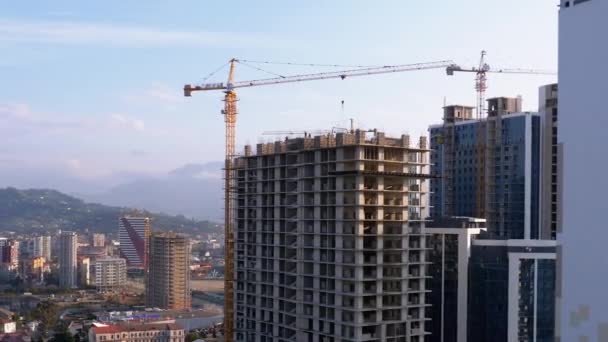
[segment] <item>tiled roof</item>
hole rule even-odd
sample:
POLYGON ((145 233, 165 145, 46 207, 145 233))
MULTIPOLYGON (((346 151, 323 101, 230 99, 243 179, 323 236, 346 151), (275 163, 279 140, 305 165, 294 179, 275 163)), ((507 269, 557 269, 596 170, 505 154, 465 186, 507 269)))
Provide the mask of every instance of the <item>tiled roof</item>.
POLYGON ((0 318, 9 318, 9 319, 13 317, 14 313, 10 311, 3 308, 0 308, 0 318))
POLYGON ((178 330, 184 330, 179 324, 173 323, 169 323, 157 324, 151 323, 149 324, 121 324, 111 325, 103 327, 92 327, 95 334, 105 334, 125 332, 142 331, 155 331, 178 330))

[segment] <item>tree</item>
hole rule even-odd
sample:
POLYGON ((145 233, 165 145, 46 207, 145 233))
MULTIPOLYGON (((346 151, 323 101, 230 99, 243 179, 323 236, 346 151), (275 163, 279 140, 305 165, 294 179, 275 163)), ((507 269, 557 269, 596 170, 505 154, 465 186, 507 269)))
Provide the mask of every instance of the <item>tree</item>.
POLYGON ((50 340, 49 338, 49 342, 75 342, 75 338, 68 332, 70 331, 66 331, 64 332, 57 332, 50 340))
POLYGON ((200 336, 195 332, 191 332, 186 335, 185 340, 187 342, 192 342, 200 338, 200 336))
POLYGON ((48 341, 50 342, 75 342, 74 336, 69 332, 66 322, 62 321, 60 321, 55 328, 55 333, 53 337, 48 341))
POLYGON ((47 273, 45 273, 45 276, 44 281, 47 286, 52 285, 60 286, 59 285, 59 276, 57 271, 53 272, 47 273))
POLYGON ((46 337, 49 329, 52 329, 58 321, 58 309, 57 305, 49 301, 44 301, 37 304, 35 308, 29 312, 28 317, 28 321, 33 321, 35 320, 40 322, 37 328, 37 332, 39 333, 41 337, 46 337))

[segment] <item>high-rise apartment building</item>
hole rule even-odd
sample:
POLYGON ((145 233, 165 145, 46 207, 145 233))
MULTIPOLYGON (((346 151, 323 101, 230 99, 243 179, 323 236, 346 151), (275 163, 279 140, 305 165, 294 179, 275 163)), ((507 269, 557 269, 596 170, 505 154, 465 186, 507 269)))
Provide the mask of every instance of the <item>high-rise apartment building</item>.
POLYGON ((558 142, 558 84, 549 84, 539 88, 539 111, 541 114, 541 161, 540 170, 541 174, 540 209, 540 217, 541 239, 556 239, 558 223, 561 218, 561 187, 560 183, 562 151, 562 144, 558 142))
POLYGON ((417 146, 411 146, 409 136, 389 138, 381 132, 358 131, 290 139, 267 144, 258 144, 255 155, 250 146, 246 146, 244 156, 237 160, 236 181, 235 272, 235 337, 237 341, 423 341, 427 334, 426 321, 427 264, 424 219, 427 215, 428 146, 426 138, 421 138, 417 146))
POLYGON ((47 261, 50 260, 51 254, 51 236, 36 236, 25 240, 23 242, 22 250, 31 257, 36 257, 43 256, 47 261))
POLYGON ((170 232, 164 232, 162 233, 154 233, 149 240, 149 259, 146 277, 146 306, 151 307, 156 307, 164 309, 186 309, 191 307, 190 278, 190 270, 189 266, 190 258, 190 248, 189 241, 186 237, 170 232))
POLYGON ((65 288, 77 288, 77 236, 76 232, 62 231, 59 237, 59 248, 58 252, 59 256, 59 277, 60 287, 65 288))
POLYGON ((107 291, 111 291, 121 289, 126 283, 126 260, 122 258, 112 257, 102 257, 96 259, 95 268, 95 285, 98 291, 102 292, 107 291))
POLYGON ((427 224, 429 255, 430 263, 428 273, 430 277, 428 287, 430 291, 427 296, 427 302, 431 305, 428 316, 430 320, 428 323, 430 335, 426 337, 425 342, 467 342, 469 271, 469 263, 472 243, 485 228, 485 219, 464 217, 450 217, 448 218, 437 218, 427 224))
MULTIPOLYGON (((469 275, 468 341, 511 341, 522 340, 551 341, 555 331, 555 305, 549 302, 555 293, 555 272, 556 242, 551 240, 551 227, 543 225, 541 218, 541 208, 544 203, 542 192, 553 189, 540 184, 552 173, 541 173, 545 162, 551 163, 555 159, 544 154, 546 143, 553 144, 551 138, 543 139, 554 132, 557 123, 546 123, 554 113, 542 105, 539 113, 521 112, 521 98, 499 98, 488 99, 488 117, 473 120, 469 107, 457 106, 444 107, 444 124, 431 126, 431 173, 440 177, 431 180, 432 218, 439 218, 447 214, 458 216, 480 216, 486 219, 487 230, 471 243, 469 275)), ((552 101, 544 101, 545 106, 552 101)))
POLYGON ((12 239, 4 238, 0 238, 0 270, 7 271, 17 271, 19 266, 19 241, 12 239))
POLYGON ((559 16, 559 127, 558 141, 563 144, 563 221, 558 220, 558 240, 560 244, 561 281, 557 291, 561 302, 561 341, 608 341, 608 297, 606 293, 606 255, 608 236, 606 228, 606 193, 608 193, 606 147, 606 128, 608 124, 606 113, 606 83, 608 72, 604 66, 608 57, 608 46, 604 43, 608 25, 608 2, 600 0, 560 0, 559 16))
POLYGON ((146 250, 148 245, 148 241, 150 234, 150 219, 146 217, 125 216, 119 219, 119 231, 120 257, 126 259, 128 268, 132 268, 145 269, 147 260, 147 254, 146 250))
POLYGON ((84 256, 77 256, 77 270, 78 286, 85 287, 91 285, 91 279, 92 279, 90 270, 91 268, 91 258, 84 256))
POLYGON ((92 236, 92 246, 95 247, 105 247, 105 234, 97 233, 93 233, 92 236))
POLYGON ((488 99, 488 118, 473 121, 470 107, 456 106, 444 107, 444 124, 432 125, 429 130, 431 135, 431 172, 442 177, 431 180, 431 217, 463 216, 487 218, 487 237, 499 239, 538 239, 540 234, 539 225, 539 180, 540 164, 539 160, 540 148, 540 117, 538 113, 521 112, 521 98, 501 98, 488 99), (465 111, 457 120, 453 118, 459 110, 465 111))
POLYGON ((44 235, 46 236, 41 236, 39 239, 39 243, 42 245, 41 250, 41 256, 45 258, 48 261, 50 261, 52 256, 51 250, 52 250, 51 240, 52 240, 51 236, 44 235))

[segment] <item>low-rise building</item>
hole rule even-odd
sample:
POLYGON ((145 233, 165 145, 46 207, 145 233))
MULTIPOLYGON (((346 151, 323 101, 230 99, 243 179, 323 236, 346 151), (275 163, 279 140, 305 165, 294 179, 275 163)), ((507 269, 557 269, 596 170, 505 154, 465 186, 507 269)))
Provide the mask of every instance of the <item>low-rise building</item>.
POLYGON ((15 333, 16 331, 16 322, 12 320, 8 319, 0 319, 0 333, 6 333, 4 334, 15 333))
POLYGON ((92 238, 92 246, 95 247, 105 247, 105 234, 97 233, 93 233, 92 238))
POLYGON ((94 326, 89 329, 89 342, 108 342, 112 341, 129 342, 185 342, 185 331, 181 326, 175 323, 166 323, 160 324, 150 323, 148 324, 121 324, 102 326, 94 326))
POLYGON ((50 271, 50 268, 48 264, 46 259, 42 256, 38 256, 29 258, 23 260, 23 270, 21 274, 25 277, 25 279, 33 281, 37 283, 42 283, 44 280, 44 274, 50 271))

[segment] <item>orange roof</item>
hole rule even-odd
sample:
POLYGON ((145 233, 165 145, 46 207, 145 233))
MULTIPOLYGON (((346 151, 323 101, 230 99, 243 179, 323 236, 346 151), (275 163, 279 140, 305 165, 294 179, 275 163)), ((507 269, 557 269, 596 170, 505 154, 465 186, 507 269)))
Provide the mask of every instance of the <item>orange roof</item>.
POLYGON ((159 331, 172 330, 184 330, 179 324, 173 323, 168 323, 158 324, 150 323, 148 324, 118 324, 101 327, 91 327, 95 334, 105 334, 125 332, 140 331, 150 331, 155 330, 159 331))

